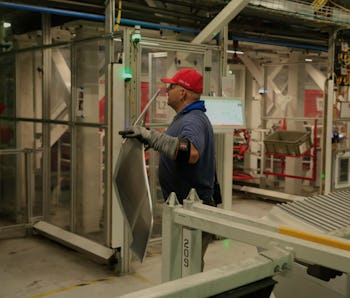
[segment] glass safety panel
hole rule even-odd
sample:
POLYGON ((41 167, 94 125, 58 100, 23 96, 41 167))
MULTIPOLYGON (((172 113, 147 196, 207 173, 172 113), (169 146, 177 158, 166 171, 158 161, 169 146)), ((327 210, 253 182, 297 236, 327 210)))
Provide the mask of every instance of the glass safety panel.
POLYGON ((64 229, 70 230, 71 214, 72 203, 71 199, 72 187, 71 171, 72 167, 71 138, 71 128, 67 125, 50 125, 50 142, 51 146, 50 155, 50 195, 48 200, 46 200, 47 216, 47 220, 51 223, 64 229))
POLYGON ((25 223, 25 202, 23 199, 24 193, 20 194, 19 191, 19 178, 18 171, 24 171, 24 165, 20 168, 18 168, 18 159, 25 157, 19 152, 7 153, 0 154, 0 227, 5 226, 23 223, 25 223))
POLYGON ((15 85, 16 97, 15 104, 16 102, 16 108, 15 112, 17 118, 42 119, 43 115, 42 81, 43 77, 42 58, 43 60, 42 51, 40 50, 30 50, 16 53, 15 65, 16 73, 15 85))
POLYGON ((104 148, 105 130, 97 128, 85 127, 78 127, 76 133, 76 139, 75 160, 74 165, 76 169, 75 178, 76 195, 74 204, 75 230, 77 233, 93 240, 102 242, 104 223, 104 202, 103 198, 105 190, 104 177, 105 166, 104 155, 104 148))
POLYGON ((71 46, 62 46, 60 47, 55 47, 50 51, 51 55, 51 81, 55 83, 50 84, 50 119, 64 121, 68 121, 70 116, 69 113, 69 109, 71 97, 71 46))
POLYGON ((105 113, 104 109, 105 103, 105 53, 104 49, 105 45, 105 40, 101 39, 96 39, 91 41, 83 41, 79 42, 74 45, 72 58, 75 77, 75 81, 73 82, 72 97, 76 99, 73 106, 73 110, 76 121, 82 124, 87 123, 104 123, 104 119, 105 113))
POLYGON ((38 216, 42 216, 42 164, 41 162, 42 154, 41 150, 36 150, 24 149, 22 150, 12 149, 0 151, 0 226, 9 226, 23 224, 32 222, 34 217, 38 216))
MULTIPOLYGON (((50 32, 44 35, 37 30, 23 35, 16 35, 16 44, 13 44, 13 53, 0 53, 0 214, 1 219, 0 226, 9 224, 28 223, 39 220, 48 222, 56 226, 91 239, 105 245, 107 236, 105 229, 106 222, 104 214, 109 214, 103 205, 106 198, 106 154, 106 128, 108 124, 105 118, 107 105, 105 99, 105 72, 106 39, 98 35, 104 31, 103 24, 83 21, 76 21, 57 27, 51 27, 50 32), (44 36, 47 44, 46 49, 39 48, 44 36), (8 149, 15 150, 8 153, 8 149)), ((122 48, 115 48, 115 54, 121 56, 122 48)))
POLYGON ((15 114, 16 104, 15 98, 16 94, 15 83, 15 57, 13 54, 9 55, 0 56, 0 150, 3 149, 15 148, 16 144, 15 135, 16 130, 15 123, 13 120, 11 122, 10 118, 13 118, 15 114))

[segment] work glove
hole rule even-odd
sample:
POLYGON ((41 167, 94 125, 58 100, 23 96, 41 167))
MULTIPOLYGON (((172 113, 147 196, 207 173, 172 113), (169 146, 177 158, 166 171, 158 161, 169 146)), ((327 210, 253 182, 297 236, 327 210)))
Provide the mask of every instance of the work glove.
POLYGON ((163 154, 169 158, 174 160, 176 157, 179 141, 178 137, 173 137, 157 131, 147 129, 141 126, 133 126, 124 131, 119 131, 119 134, 124 138, 137 138, 141 142, 148 145, 155 150, 163 154))

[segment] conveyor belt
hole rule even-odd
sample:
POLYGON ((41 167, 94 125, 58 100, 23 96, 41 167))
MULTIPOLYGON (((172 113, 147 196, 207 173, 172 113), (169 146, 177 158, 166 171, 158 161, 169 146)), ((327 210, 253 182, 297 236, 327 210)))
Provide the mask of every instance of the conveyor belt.
POLYGON ((317 195, 303 199, 305 200, 279 204, 277 207, 304 222, 326 232, 332 232, 344 228, 350 227, 350 189, 345 191, 340 191, 331 193, 327 195, 317 195))

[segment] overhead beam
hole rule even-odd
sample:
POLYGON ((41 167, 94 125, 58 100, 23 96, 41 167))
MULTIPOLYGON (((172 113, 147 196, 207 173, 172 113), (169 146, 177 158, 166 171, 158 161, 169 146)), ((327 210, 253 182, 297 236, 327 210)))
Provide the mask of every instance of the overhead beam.
POLYGON ((216 36, 219 31, 233 19, 242 11, 245 6, 247 6, 250 0, 231 0, 219 14, 192 40, 192 43, 197 44, 205 43, 209 41, 216 36))

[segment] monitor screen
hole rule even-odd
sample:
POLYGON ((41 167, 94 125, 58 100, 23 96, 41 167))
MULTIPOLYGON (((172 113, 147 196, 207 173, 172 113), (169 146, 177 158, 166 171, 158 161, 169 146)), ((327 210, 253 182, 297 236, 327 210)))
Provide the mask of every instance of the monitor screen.
POLYGON ((244 104, 241 98, 235 98, 213 97, 202 97, 201 99, 205 101, 205 106, 207 110, 206 113, 213 126, 215 132, 224 132, 233 131, 234 129, 238 129, 245 128, 244 104))

